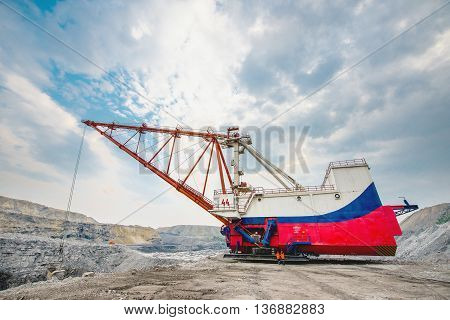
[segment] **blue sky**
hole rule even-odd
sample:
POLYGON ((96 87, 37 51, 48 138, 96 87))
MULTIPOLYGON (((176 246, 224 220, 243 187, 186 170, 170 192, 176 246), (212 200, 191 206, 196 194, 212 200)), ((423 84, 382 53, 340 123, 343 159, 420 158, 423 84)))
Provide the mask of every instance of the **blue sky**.
MULTIPOLYGON (((279 2, 275 1, 4 1, 106 70, 106 74, 5 7, 0 6, 0 194, 42 203, 59 208, 65 208, 76 154, 82 131, 81 119, 143 123, 174 126, 178 124, 168 113, 194 128, 209 126, 220 128, 234 123, 255 134, 254 141, 275 161, 281 156, 289 159, 287 144, 254 129, 269 121, 346 68, 442 5, 446 1, 338 1, 334 2, 306 1, 279 2), (111 76, 127 83, 128 88, 113 80, 111 76), (149 98, 154 104, 139 96, 136 92, 149 98)), ((305 185, 320 184, 329 161, 366 157, 384 203, 395 203, 404 195, 412 202, 425 206, 449 201, 450 75, 450 5, 404 35, 323 90, 270 124, 287 132, 288 128, 296 128, 297 139, 305 125, 311 128, 302 149, 308 169, 304 171, 298 159, 283 163, 288 171, 305 185)), ((72 210, 85 213, 101 221, 114 223, 165 189, 166 185, 154 176, 140 174, 138 165, 88 129, 72 210)), ((180 224, 215 224, 214 220, 172 190, 123 223, 157 226, 180 224)), ((256 185, 265 181, 255 174, 247 176, 256 185)))

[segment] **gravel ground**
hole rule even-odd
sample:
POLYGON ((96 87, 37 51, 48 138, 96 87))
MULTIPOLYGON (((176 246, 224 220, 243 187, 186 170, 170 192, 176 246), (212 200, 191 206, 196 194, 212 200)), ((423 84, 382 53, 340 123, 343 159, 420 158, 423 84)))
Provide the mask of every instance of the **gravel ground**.
POLYGON ((447 264, 408 264, 395 261, 384 262, 376 261, 371 262, 354 260, 321 260, 283 266, 271 263, 248 263, 225 260, 217 256, 204 259, 195 263, 165 267, 156 267, 146 270, 136 270, 111 274, 98 274, 91 278, 70 278, 59 281, 55 280, 28 284, 0 292, 0 299, 450 299, 450 271, 447 264))
MULTIPOLYGON (((224 260, 215 245, 207 250, 179 252, 153 252, 148 247, 133 246, 134 250, 125 246, 111 246, 79 240, 66 241, 64 265, 58 263, 59 240, 26 234, 0 234, 0 291, 0 299, 448 299, 450 295, 449 245, 449 204, 442 204, 420 210, 402 222, 403 236, 398 238, 398 258, 366 257, 342 258, 326 256, 307 262, 282 266, 271 263, 249 263, 224 260), (28 283, 46 279, 48 267, 53 264, 68 271, 64 280, 53 280, 28 283), (96 272, 94 277, 78 277, 88 271, 96 272)), ((165 242, 177 248, 191 247, 198 241, 202 246, 211 242, 209 238, 202 242, 189 236, 192 232, 192 226, 178 226, 161 230, 168 236, 165 242)))
POLYGON ((163 253, 143 253, 123 245, 106 245, 88 241, 72 240, 65 240, 63 262, 59 253, 60 240, 45 237, 17 234, 0 234, 0 290, 32 282, 46 280, 49 268, 65 270, 65 276, 80 276, 86 272, 104 273, 117 272, 125 272, 131 270, 141 270, 161 266, 167 266, 180 265, 197 261, 224 251, 211 249, 185 252, 163 253))

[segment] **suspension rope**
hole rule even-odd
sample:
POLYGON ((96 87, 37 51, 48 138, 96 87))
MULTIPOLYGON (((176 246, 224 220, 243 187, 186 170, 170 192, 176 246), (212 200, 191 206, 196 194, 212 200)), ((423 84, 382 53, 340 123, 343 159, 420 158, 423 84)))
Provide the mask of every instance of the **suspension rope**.
MULTIPOLYGON (((198 148, 197 148, 188 158, 186 154, 185 156, 185 160, 179 164, 176 168, 172 169, 173 170, 169 172, 169 175, 175 171, 176 170, 180 168, 183 164, 194 156, 199 151, 206 145, 204 144, 198 148)), ((183 149, 186 149, 204 142, 202 141, 201 141, 197 143, 192 145, 185 148, 183 149)))
POLYGON ((64 261, 64 243, 66 236, 67 238, 66 229, 64 225, 69 219, 69 215, 71 207, 76 180, 77 178, 77 174, 83 146, 85 137, 86 129, 87 126, 84 126, 81 142, 79 148, 75 166, 73 176, 70 192, 68 201, 67 206, 65 220, 63 223, 62 237, 60 245, 59 253, 61 262, 61 266, 63 265, 64 261))
MULTIPOLYGON (((145 148, 140 151, 141 154, 146 152, 147 150, 151 149, 156 152, 156 151, 154 147, 167 138, 165 137, 167 136, 162 136, 160 140, 155 139, 153 140, 157 140, 156 143, 153 144, 148 147, 145 148)), ((148 140, 150 140, 154 137, 152 137, 148 140)), ((148 142, 151 143, 151 141, 148 142)), ((144 140, 145 142, 145 137, 144 140)))
MULTIPOLYGON (((183 151, 188 149, 194 146, 198 145, 204 141, 199 141, 201 142, 197 142, 185 147, 182 149, 175 152, 174 151, 174 155, 179 154, 183 151)), ((161 157, 157 157, 155 161, 152 161, 152 165, 156 165, 155 164, 168 158, 169 158, 170 155, 166 155, 166 156, 159 158, 161 157)), ((202 146, 195 151, 196 152, 202 148, 202 146)), ((169 174, 173 172, 175 170, 171 170, 169 174)))
MULTIPOLYGON (((195 174, 196 171, 197 173, 198 167, 199 166, 195 166, 193 171, 192 173, 192 177, 196 186, 199 191, 200 189, 200 187, 197 181, 195 174)), ((202 150, 207 144, 206 143, 202 143, 202 148, 201 146, 202 150)))

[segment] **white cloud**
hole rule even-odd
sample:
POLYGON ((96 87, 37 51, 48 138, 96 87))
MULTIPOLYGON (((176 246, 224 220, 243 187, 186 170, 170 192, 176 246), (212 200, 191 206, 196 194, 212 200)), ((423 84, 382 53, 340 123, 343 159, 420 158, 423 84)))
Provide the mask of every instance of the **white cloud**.
POLYGON ((450 30, 448 30, 436 36, 436 40, 433 45, 426 50, 423 54, 417 55, 412 56, 407 58, 402 61, 402 68, 408 68, 415 69, 421 71, 431 71, 440 68, 448 66, 450 61, 450 30))
MULTIPOLYGON (((73 153, 73 163, 75 159, 81 132, 80 126, 76 118, 56 103, 50 97, 24 78, 2 67, 2 98, 0 106, 1 121, 0 126, 0 159, 3 164, 0 168, 0 190, 2 194, 39 202, 60 208, 65 208, 71 181, 71 172, 63 170, 60 163, 40 159, 38 152, 45 148, 58 152, 73 153), (69 139, 78 143, 67 148, 69 139)), ((127 189, 125 185, 126 178, 151 182, 154 176, 139 177, 133 160, 119 158, 110 144, 99 134, 88 129, 86 136, 72 209, 89 214, 98 220, 113 223, 118 221, 153 195, 161 192, 155 187, 144 191, 127 189), (96 162, 97 168, 87 174, 82 171, 92 160, 96 162), (88 157, 90 153, 94 154, 92 158, 88 157)), ((123 223, 138 221, 142 224, 151 224, 148 219, 135 219, 123 223)), ((171 211, 177 211, 172 206, 171 211)), ((156 220, 154 225, 159 225, 156 220)))
POLYGON ((145 23, 141 21, 138 21, 136 25, 131 28, 131 33, 132 37, 136 39, 136 40, 140 40, 143 36, 147 35, 151 35, 151 32, 149 26, 145 23))
MULTIPOLYGON (((238 125, 260 125, 301 99, 310 91, 305 77, 317 75, 318 86, 328 79, 328 72, 320 74, 321 64, 334 57, 338 70, 348 66, 428 10, 431 5, 423 3, 416 8, 400 2, 391 6, 370 1, 360 1, 352 9, 339 3, 332 7, 315 2, 286 5, 231 3, 199 0, 178 2, 61 2, 51 12, 33 17, 57 36, 109 71, 123 73, 122 79, 145 96, 164 105, 164 109, 192 127, 238 125), (256 68, 270 70, 262 75, 271 79, 270 85, 259 93, 250 92, 239 73, 251 62, 255 62, 256 68)), ((70 173, 35 155, 42 142, 59 147, 70 137, 81 134, 78 119, 73 114, 102 117, 101 108, 109 108, 119 118, 149 118, 152 112, 158 112, 158 107, 127 89, 118 90, 106 81, 102 72, 25 22, 2 10, 0 16, 5 23, 0 54, 4 66, 2 70, 2 117, 1 121, 2 157, 12 167, 22 165, 33 172, 47 175, 55 181, 47 182, 22 174, 20 170, 1 173, 8 183, 1 185, 1 191, 15 190, 12 195, 26 192, 17 185, 28 185, 47 194, 32 195, 36 201, 52 203, 50 193, 61 194, 61 200, 66 198, 65 184, 56 181, 70 181, 70 173), (66 81, 62 99, 75 101, 72 115, 46 93, 48 88, 54 88, 53 65, 63 72, 72 72, 92 80, 85 83, 66 81), (125 101, 123 106, 112 105, 113 99, 104 104, 90 105, 84 101, 85 97, 102 98, 102 94, 119 95, 125 101)), ((386 50, 386 56, 376 56, 309 100, 274 122, 285 128, 289 125, 314 125, 304 149, 312 174, 295 173, 301 182, 319 183, 327 162, 357 156, 364 152, 379 162, 395 154, 396 148, 423 141, 391 133, 388 137, 379 138, 409 113, 426 118, 419 102, 427 101, 420 89, 401 99, 396 96, 397 91, 421 72, 425 81, 438 96, 446 79, 438 70, 448 71, 449 31, 442 18, 437 17, 386 50), (435 39, 425 35, 434 33, 433 24, 445 31, 435 39)), ((74 206, 110 222, 143 203, 163 186, 155 177, 138 175, 134 161, 127 158, 94 132, 88 130, 86 148, 92 152, 99 169, 80 180, 79 198, 75 197, 74 206), (80 199, 96 199, 84 202, 80 199)), ((176 223, 179 210, 188 206, 180 194, 172 193, 152 208, 165 213, 161 224, 176 223)), ((192 204, 182 222, 208 221, 192 204)), ((167 113, 159 112, 153 117, 163 125, 176 125, 175 121, 167 113)), ((287 155, 286 145, 276 145, 272 147, 275 153, 287 155)), ((148 220, 139 220, 133 220, 148 224, 148 220)))
POLYGON ((77 127, 75 118, 70 114, 61 108, 46 94, 37 88, 27 79, 14 73, 9 72, 3 68, 0 68, 2 76, 2 80, 4 87, 13 93, 18 99, 7 106, 4 108, 12 109, 16 112, 22 115, 30 115, 33 119, 33 121, 41 126, 51 128, 54 133, 55 139, 63 138, 67 135, 75 132, 77 127), (20 104, 16 105, 16 101, 20 104))
MULTIPOLYGON (((49 27, 56 30, 58 35, 89 56, 100 65, 107 68, 119 65, 133 75, 133 79, 126 79, 127 83, 149 99, 169 106, 169 113, 182 117, 184 122, 194 127, 206 125, 216 125, 239 120, 232 114, 234 109, 245 107, 248 98, 245 94, 236 95, 235 88, 238 84, 235 75, 250 48, 247 37, 224 12, 217 11, 215 1, 192 1, 190 2, 148 2, 132 4, 124 8, 107 8, 96 22, 95 27, 89 22, 91 10, 83 10, 83 5, 73 9, 70 3, 62 3, 55 9, 54 16, 48 15, 49 27), (79 23, 62 30, 52 20, 66 21, 70 7, 70 18, 79 23), (131 30, 130 34, 122 34, 123 29, 131 30), (128 42, 127 36, 139 41, 128 42), (139 77, 140 82, 134 81, 139 77)), ((155 110, 154 104, 129 91, 129 96, 140 102, 141 106, 137 106, 130 98, 124 105, 141 118, 148 112, 155 110)), ((99 76, 98 71, 86 67, 84 61, 67 61, 66 57, 57 56, 57 60, 64 66, 70 63, 69 69, 88 73, 92 76, 99 76)), ((161 121, 170 125, 176 124, 170 115, 161 114, 161 121)))

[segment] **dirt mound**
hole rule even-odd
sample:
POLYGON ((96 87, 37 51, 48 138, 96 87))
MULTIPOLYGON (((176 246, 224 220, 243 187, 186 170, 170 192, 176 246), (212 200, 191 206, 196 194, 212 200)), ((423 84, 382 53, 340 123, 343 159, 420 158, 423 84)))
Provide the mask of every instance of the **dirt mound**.
POLYGON ((48 207, 44 205, 39 204, 28 201, 15 199, 2 196, 0 196, 0 210, 6 212, 18 213, 26 215, 49 219, 62 220, 67 220, 71 222, 87 223, 94 224, 99 223, 92 218, 80 213, 71 212, 67 213, 67 211, 48 207))
POLYGON ((55 209, 31 202, 3 197, 0 197, 0 234, 13 233, 40 236, 52 238, 59 238, 63 237, 71 239, 93 241, 99 243, 108 243, 110 240, 117 244, 137 244, 148 243, 158 238, 158 234, 156 230, 148 227, 134 226, 126 226, 100 223, 89 217, 82 214, 71 212, 66 220, 66 211, 55 209))
POLYGON ((196 225, 176 225, 178 226, 158 228, 159 238, 151 243, 136 248, 144 252, 175 252, 190 251, 209 250, 207 249, 216 250, 226 249, 226 245, 223 237, 220 232, 220 227, 196 225))
POLYGON ((449 247, 450 237, 450 203, 442 204, 422 209, 414 213, 403 221, 401 224, 403 235, 397 239, 398 247, 397 256, 404 260, 448 263, 450 260, 450 251, 449 247))
POLYGON ((222 238, 220 231, 220 227, 213 226, 195 225, 177 225, 175 226, 158 228, 158 232, 168 234, 189 237, 199 237, 206 238, 215 239, 219 237, 222 238))

